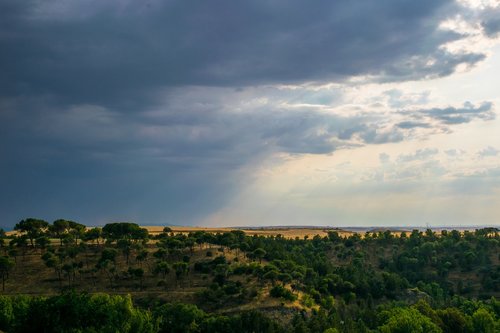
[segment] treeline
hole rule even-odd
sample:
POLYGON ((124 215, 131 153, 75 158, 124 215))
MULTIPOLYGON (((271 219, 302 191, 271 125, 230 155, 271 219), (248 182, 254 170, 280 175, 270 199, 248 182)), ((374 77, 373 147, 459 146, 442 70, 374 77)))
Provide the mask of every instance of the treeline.
MULTIPOLYGON (((72 294, 47 298, 3 298, 0 307, 7 332, 21 332, 16 323, 37 318, 38 308, 71 302, 87 307, 100 300, 106 304, 127 302, 129 319, 119 319, 122 324, 143 320, 149 332, 191 332, 218 332, 243 331, 248 327, 250 332, 455 332, 499 332, 500 256, 500 236, 497 228, 480 229, 473 232, 445 231, 438 233, 431 230, 397 234, 388 231, 342 236, 333 230, 325 237, 316 236, 311 239, 290 239, 280 236, 249 236, 238 230, 222 233, 203 232, 176 233, 166 226, 160 234, 152 235, 135 223, 110 223, 101 228, 88 228, 77 222, 59 219, 51 223, 31 217, 16 224, 17 235, 7 236, 0 231, 0 273, 3 283, 22 284, 24 279, 35 280, 37 285, 53 286, 48 278, 38 278, 43 272, 28 276, 23 272, 40 262, 51 271, 60 291, 149 292, 167 292, 186 287, 194 293, 193 304, 160 304, 153 299, 136 308, 119 296, 95 296, 72 294), (218 315, 213 311, 244 305, 256 309, 266 306, 265 297, 282 306, 273 311, 289 319, 276 321, 257 312, 242 313, 228 316, 218 315), (194 319, 177 330, 176 325, 184 322, 176 321, 165 324, 171 310, 178 316, 187 312, 194 319), (253 326, 247 321, 265 323, 265 327, 253 326), (23 316, 32 306, 35 314, 23 316), (14 271, 16 280, 8 280, 14 271)), ((90 326, 72 327, 86 332, 126 332, 128 328, 115 329, 90 326)), ((59 325, 56 319, 45 319, 53 328, 59 325)))
POLYGON ((400 305, 392 303, 377 307, 372 313, 373 317, 368 326, 362 320, 351 317, 341 321, 340 309, 328 311, 320 310, 309 314, 297 313, 289 323, 270 318, 257 311, 251 311, 230 315, 208 314, 194 305, 177 303, 156 304, 147 309, 142 309, 133 305, 130 296, 112 296, 104 294, 92 295, 71 293, 52 297, 34 297, 22 296, 12 297, 0 296, 0 329, 10 333, 51 332, 64 333, 95 332, 150 333, 156 332, 175 333, 258 333, 294 332, 298 333, 315 332, 333 333, 338 332, 411 332, 434 333, 446 332, 461 333, 491 333, 498 332, 500 302, 493 299, 486 303, 455 299, 455 306, 436 310, 423 300, 412 306, 400 305))

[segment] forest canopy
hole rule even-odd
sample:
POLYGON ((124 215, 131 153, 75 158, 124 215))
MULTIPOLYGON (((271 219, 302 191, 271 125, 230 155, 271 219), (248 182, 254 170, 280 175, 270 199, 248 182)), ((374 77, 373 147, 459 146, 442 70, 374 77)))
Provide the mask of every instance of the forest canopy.
POLYGON ((3 294, 0 298, 0 330, 9 332, 312 332, 497 332, 500 327, 500 279, 499 256, 500 237, 497 228, 488 228, 471 231, 444 230, 439 232, 432 230, 404 232, 380 231, 346 235, 332 229, 325 236, 286 238, 280 235, 270 236, 248 235, 244 231, 210 232, 206 231, 178 232, 168 227, 154 233, 132 222, 110 223, 101 228, 89 228, 77 222, 61 219, 51 223, 38 219, 25 219, 17 224, 15 233, 0 232, 0 273, 2 277, 3 294))

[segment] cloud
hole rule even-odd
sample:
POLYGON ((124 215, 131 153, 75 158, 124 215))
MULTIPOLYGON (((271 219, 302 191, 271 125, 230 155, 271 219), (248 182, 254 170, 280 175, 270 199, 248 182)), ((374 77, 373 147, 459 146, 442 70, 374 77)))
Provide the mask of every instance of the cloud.
POLYGON ((390 155, 389 155, 386 153, 380 153, 379 156, 379 160, 381 164, 385 164, 389 163, 390 159, 390 155))
POLYGON ((500 169, 497 165, 496 167, 483 168, 466 173, 467 174, 458 175, 442 188, 450 193, 453 193, 465 196, 469 198, 474 195, 480 198, 488 197, 492 195, 496 198, 498 198, 498 193, 500 189, 500 169))
MULTIPOLYGON (((204 89, 195 87, 169 90, 157 97, 152 107, 140 112, 128 112, 93 104, 64 104, 57 98, 30 98, 3 100, 0 116, 0 150, 5 158, 0 160, 0 208, 2 220, 8 226, 29 215, 54 219, 60 216, 74 217, 89 223, 103 223, 110 220, 137 219, 143 222, 190 224, 224 204, 235 192, 251 179, 253 170, 264 160, 276 153, 297 154, 327 154, 339 149, 364 143, 358 140, 343 140, 338 137, 341 130, 365 123, 364 129, 379 127, 373 116, 330 114, 322 111, 320 105, 313 109, 309 106, 298 107, 280 103, 280 98, 265 100, 258 91, 254 96, 244 89, 236 91, 228 88, 204 89)), ((272 88, 270 94, 274 96, 280 95, 272 88)))
POLYGON ((406 154, 402 154, 398 156, 397 161, 400 162, 404 162, 421 161, 425 160, 439 153, 439 150, 434 148, 426 148, 424 149, 420 149, 415 152, 416 153, 406 154))
POLYGON ((500 150, 490 146, 487 147, 477 152, 480 158, 488 157, 492 157, 497 156, 500 152, 500 150))
MULTIPOLYGON (((0 3, 0 127, 0 218, 8 224, 28 215, 81 217, 89 222, 140 218, 142 222, 194 223, 200 217, 224 205, 238 190, 251 182, 254 169, 264 162, 282 155, 327 155, 342 149, 409 140, 450 129, 455 125, 479 119, 492 120, 495 116, 492 103, 441 108, 432 106, 429 92, 409 93, 396 89, 381 88, 378 106, 349 99, 344 91, 364 84, 421 80, 449 75, 460 65, 472 66, 485 59, 484 51, 450 51, 444 45, 467 38, 464 33, 442 29, 441 22, 465 10, 452 0, 398 1, 320 1, 306 4, 300 1, 238 1, 189 2, 177 0, 140 2, 127 0, 49 1, 28 0, 24 1, 7 0, 0 3)), ((401 158, 424 158, 417 154, 401 158)), ((485 23, 484 29, 493 29, 485 23)))
POLYGON ((431 126, 430 124, 421 122, 409 121, 405 121, 398 123, 396 126, 403 129, 424 128, 430 128, 431 126))
MULTIPOLYGON (((343 149, 415 139, 415 131, 432 133, 436 125, 431 121, 437 112, 431 112, 432 117, 421 109, 407 113, 385 107, 373 110, 369 106, 345 107, 342 94, 335 90, 325 93, 316 87, 255 87, 235 89, 219 87, 193 87, 169 88, 157 93, 143 109, 132 112, 96 104, 66 104, 60 99, 48 96, 41 97, 2 99, 0 118, 0 150, 5 157, 0 163, 1 179, 3 186, 1 211, 10 212, 4 218, 13 222, 27 214, 37 216, 43 211, 92 219, 92 215, 115 219, 140 218, 144 221, 179 223, 194 223, 199 217, 224 205, 231 196, 248 182, 257 167, 275 157, 303 154, 324 155, 343 149), (329 100, 330 105, 301 103, 308 98, 310 94, 329 100), (418 116, 429 126, 410 123, 418 116), (93 207, 89 214, 81 207, 93 207)), ((407 156, 399 156, 396 161, 422 160, 435 151, 423 150, 407 156)), ((485 113, 477 107, 471 107, 459 114, 485 113)), ((452 128, 453 124, 439 125, 452 128)))
POLYGON ((457 158, 455 157, 459 157, 465 154, 466 152, 464 150, 458 149, 450 149, 443 151, 445 152, 447 156, 457 158))
POLYGON ((388 96, 388 105, 392 108, 400 108, 404 107, 417 105, 422 104, 427 104, 429 101, 430 92, 426 91, 419 93, 414 93, 410 94, 399 89, 392 89, 385 92, 384 91, 384 95, 388 96))
POLYGON ((500 32, 500 6, 495 8, 490 8, 482 13, 482 20, 481 24, 483 28, 486 35, 491 38, 497 38, 500 32))
POLYGON ((495 119, 496 116, 494 110, 492 102, 482 102, 478 107, 469 102, 465 102, 462 107, 452 107, 452 106, 441 108, 437 107, 431 108, 426 108, 410 110, 403 110, 401 113, 420 120, 416 125, 412 122, 408 123, 403 123, 403 126, 409 127, 426 127, 426 123, 421 122, 422 119, 429 121, 436 120, 445 125, 453 125, 467 123, 477 119, 485 120, 486 121, 495 119))
POLYGON ((383 81, 411 80, 449 75, 461 64, 473 65, 485 58, 483 53, 449 53, 440 46, 463 37, 459 34, 441 29, 440 24, 443 20, 463 10, 450 0, 412 2, 395 0, 378 2, 321 1, 306 5, 300 1, 275 1, 271 4, 266 1, 223 1, 190 3, 180 0, 140 2, 117 0, 101 3, 97 1, 77 2, 55 1, 48 2, 4 0, 0 21, 4 32, 0 37, 2 78, 0 84, 2 95, 50 94, 63 97, 70 103, 106 104, 131 109, 148 102, 149 92, 167 86, 200 85, 211 86, 237 86, 341 80, 356 76, 371 76, 383 81))

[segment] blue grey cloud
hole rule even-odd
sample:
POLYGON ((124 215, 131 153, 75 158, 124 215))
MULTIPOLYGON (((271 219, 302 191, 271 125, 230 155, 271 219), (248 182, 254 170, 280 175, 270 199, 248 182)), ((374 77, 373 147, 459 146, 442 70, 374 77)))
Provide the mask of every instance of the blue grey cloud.
MULTIPOLYGON (((1 226, 11 226, 19 219, 30 215, 53 219, 61 217, 80 219, 86 223, 102 223, 108 220, 137 219, 141 222, 191 223, 222 205, 247 181, 246 170, 273 152, 327 154, 344 147, 402 141, 412 127, 426 128, 425 122, 412 119, 417 113, 409 114, 409 120, 396 125, 387 124, 381 114, 329 114, 303 106, 296 108, 270 103, 257 104, 247 108, 224 98, 235 90, 245 91, 251 87, 312 82, 339 82, 360 75, 368 75, 378 81, 405 81, 450 75, 459 64, 473 65, 485 58, 482 52, 448 53, 441 46, 446 43, 463 38, 460 34, 439 29, 440 21, 463 10, 450 0, 400 1, 316 1, 310 4, 299 1, 153 1, 74 1, 2 0, 0 4, 0 216, 1 226), (215 94, 215 98, 197 93, 181 95, 195 87, 215 94)), ((440 120, 447 125, 477 118, 492 117, 491 106, 475 108, 418 111, 418 115, 440 120)), ((300 99, 305 104, 335 104, 334 94, 322 95, 318 93, 300 99)))
POLYGON ((416 152, 408 154, 403 154, 398 156, 397 160, 401 162, 423 161, 428 159, 433 156, 434 156, 439 153, 439 150, 434 148, 426 148, 424 149, 418 149, 416 152))
POLYGON ((343 148, 361 145, 400 141, 405 135, 404 130, 387 127, 381 114, 363 113, 355 115, 322 112, 320 107, 292 106, 276 101, 249 103, 250 95, 243 103, 238 100, 246 94, 245 88, 239 92, 225 88, 209 90, 184 88, 171 90, 156 99, 153 108, 134 113, 95 105, 63 105, 48 98, 19 99, 4 103, 0 115, 0 150, 5 158, 0 161, 0 210, 6 226, 27 215, 48 215, 55 219, 59 216, 78 217, 90 223, 113 219, 140 218, 142 222, 194 223, 197 219, 224 204, 245 182, 253 164, 258 166, 260 161, 276 152, 292 154, 327 154, 343 148))
POLYGON ((430 128, 431 126, 430 124, 422 122, 410 121, 405 121, 398 123, 396 126, 403 129, 424 128, 430 128))
POLYGON ((1 91, 3 95, 45 94, 58 96, 74 103, 112 103, 126 109, 139 107, 148 101, 148 93, 161 86, 198 85, 239 86, 272 83, 337 80, 355 75, 377 75, 383 80, 403 80, 448 75, 461 63, 473 64, 485 58, 482 53, 450 54, 439 47, 445 43, 462 38, 459 34, 438 29, 440 22, 462 10, 452 1, 364 1, 353 3, 349 1, 317 1, 306 5, 301 1, 210 1, 152 1, 148 2, 110 1, 105 4, 97 2, 51 2, 4 0, 2 4, 0 22, 3 33, 0 37, 1 91))
POLYGON ((449 150, 445 150, 446 155, 452 158, 455 158, 460 157, 460 156, 465 154, 465 151, 460 149, 447 149, 449 150))
MULTIPOLYGON (((138 219, 144 223, 192 223, 221 206, 246 182, 252 166, 276 152, 292 154, 328 154, 340 149, 362 145, 397 142, 411 136, 414 126, 400 126, 388 124, 385 113, 362 112, 353 114, 324 112, 320 106, 293 106, 279 99, 261 102, 263 92, 247 95, 247 89, 234 90, 226 88, 206 90, 201 88, 181 88, 168 90, 155 98, 153 105, 140 112, 123 112, 118 108, 108 108, 92 104, 63 105, 56 99, 47 98, 13 99, 3 103, 0 115, 0 150, 6 158, 0 159, 0 211, 4 226, 12 225, 16 220, 28 215, 56 218, 60 216, 76 217, 87 223, 100 223, 112 219, 138 219)), ((451 113, 432 109, 431 114, 451 113)), ((274 96, 280 95, 272 89, 270 93, 274 96)))
POLYGON ((498 8, 492 9, 490 8, 482 13, 482 20, 481 24, 483 28, 486 35, 492 38, 498 37, 498 36, 500 32, 500 7, 496 7, 498 8))
POLYGON ((480 150, 478 153, 479 157, 483 158, 486 157, 493 157, 497 156, 500 152, 500 150, 497 149, 491 146, 489 146, 485 148, 480 150))
POLYGON ((462 108, 451 107, 445 108, 435 108, 428 110, 420 110, 420 112, 428 115, 432 117, 441 121, 446 124, 454 124, 467 123, 475 119, 490 120, 495 119, 495 114, 493 110, 493 103, 489 102, 482 102, 479 106, 475 107, 472 103, 466 102, 462 108))
POLYGON ((468 123, 474 120, 482 120, 486 121, 495 119, 496 116, 493 102, 483 102, 476 106, 469 102, 465 102, 462 107, 455 107, 451 106, 442 108, 425 108, 413 110, 404 110, 399 113, 417 119, 417 121, 403 122, 397 125, 404 128, 421 127, 431 127, 431 123, 434 119, 446 126, 468 123))

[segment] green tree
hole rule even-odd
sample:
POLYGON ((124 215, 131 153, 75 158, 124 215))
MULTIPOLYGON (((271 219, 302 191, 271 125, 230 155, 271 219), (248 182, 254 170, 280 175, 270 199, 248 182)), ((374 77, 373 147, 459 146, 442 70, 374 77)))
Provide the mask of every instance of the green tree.
POLYGON ((1 256, 3 257, 0 257, 0 273, 2 280, 2 291, 6 290, 5 289, 5 281, 6 281, 8 277, 10 272, 14 266, 14 262, 9 258, 5 256, 1 256))
POLYGON ((132 278, 138 279, 140 282, 140 289, 143 289, 143 285, 144 271, 142 268, 129 268, 128 271, 129 275, 133 277, 132 278))
POLYGON ((99 245, 99 240, 102 236, 102 232, 101 228, 99 228, 95 227, 97 228, 92 228, 86 231, 84 237, 85 240, 95 242, 99 245))
POLYGON ((32 218, 28 218, 21 221, 15 225, 14 230, 21 232, 21 233, 25 233, 29 240, 32 247, 35 247, 34 241, 37 237, 41 236, 49 227, 49 223, 43 220, 39 219, 32 218))
POLYGON ((5 250, 5 241, 6 235, 5 231, 1 228, 0 229, 0 248, 1 248, 5 250))
POLYGON ((116 258, 118 254, 117 250, 113 248, 106 248, 101 252, 101 256, 95 268, 101 271, 104 271, 109 280, 111 286, 113 283, 113 281, 116 270, 116 258))
POLYGON ((43 250, 44 249, 49 245, 50 245, 50 239, 46 236, 41 236, 36 238, 35 243, 39 248, 43 250))
POLYGON ((163 279, 165 279, 167 274, 170 272, 170 265, 165 261, 158 261, 154 269, 154 273, 157 274, 162 274, 163 279))
POLYGON ((189 271, 189 265, 185 262, 176 262, 173 264, 173 268, 175 272, 177 281, 178 281, 183 277, 187 275, 189 271))
POLYGON ((252 253, 254 258, 258 258, 260 263, 262 262, 262 258, 268 253, 265 250, 261 248, 256 248, 252 253))
POLYGON ((468 321, 462 312, 461 312, 456 308, 445 308, 447 309, 437 310, 436 312, 440 319, 442 324, 440 325, 444 332, 462 333, 466 333, 469 325, 468 321))
POLYGON ((473 328, 475 333, 495 333, 495 320, 491 314, 484 308, 479 308, 472 316, 472 320, 473 328))
POLYGON ((60 239, 60 244, 62 247, 63 243, 63 237, 67 232, 69 228, 69 224, 67 220, 62 219, 58 219, 53 222, 49 227, 49 231, 50 231, 52 235, 60 239))
POLYGON ((138 253, 136 257, 136 261, 139 262, 141 267, 142 267, 142 263, 147 259, 149 253, 148 251, 143 249, 138 253))
POLYGON ((194 305, 188 304, 166 304, 155 310, 155 317, 160 318, 159 333, 195 333, 200 332, 200 324, 207 315, 201 310, 194 305))
POLYGON ((326 329, 323 333, 339 333, 337 329, 335 328, 330 328, 326 329))
POLYGON ((48 268, 52 268, 57 275, 57 276, 59 283, 60 288, 62 288, 62 273, 63 261, 62 256, 57 256, 55 255, 51 252, 47 252, 42 255, 42 258, 45 264, 48 268))
POLYGON ((427 317, 423 315, 417 310, 413 308, 393 308, 388 314, 388 318, 384 324, 379 327, 380 333, 440 333, 443 331, 427 317))
POLYGON ((119 239, 117 242, 117 246, 122 252, 126 259, 127 266, 129 263, 129 258, 132 251, 132 244, 130 240, 128 239, 119 239))
POLYGON ((105 225, 102 229, 103 236, 109 241, 116 241, 120 239, 127 239, 136 241, 141 240, 145 240, 148 236, 148 232, 146 228, 142 228, 138 225, 134 223, 124 222, 118 222, 116 223, 110 223, 105 225))

